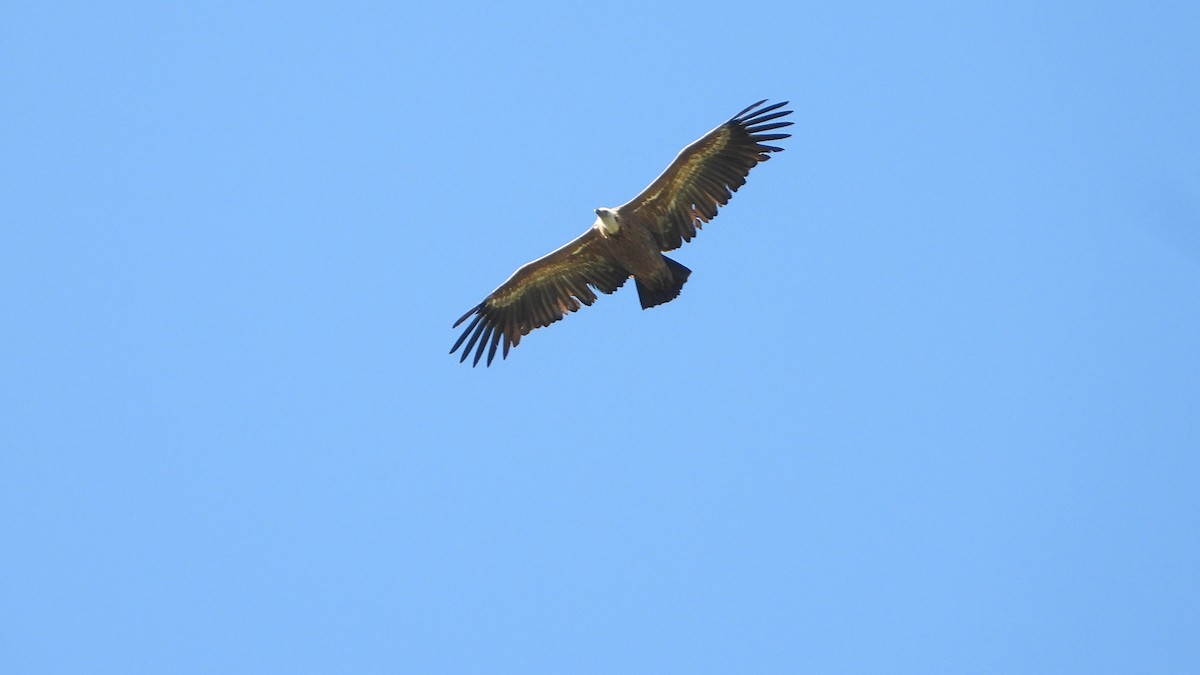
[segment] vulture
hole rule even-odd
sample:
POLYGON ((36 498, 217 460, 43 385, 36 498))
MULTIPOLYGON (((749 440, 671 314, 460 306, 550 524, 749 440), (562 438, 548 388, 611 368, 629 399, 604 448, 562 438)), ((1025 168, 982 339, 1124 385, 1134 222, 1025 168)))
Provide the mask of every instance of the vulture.
POLYGON ((581 236, 552 252, 520 267, 502 284, 454 323, 454 328, 471 319, 451 349, 451 355, 462 346, 461 363, 474 351, 473 367, 487 351, 486 365, 490 366, 501 342, 503 359, 532 330, 549 325, 597 299, 596 291, 610 295, 633 277, 643 310, 676 299, 692 270, 663 254, 691 240, 704 223, 710 221, 744 183, 750 170, 783 148, 766 144, 791 136, 776 130, 793 124, 789 121, 776 121, 792 112, 781 109, 788 101, 765 105, 765 99, 747 107, 682 150, 664 172, 631 201, 615 208, 596 208, 596 220, 581 236))

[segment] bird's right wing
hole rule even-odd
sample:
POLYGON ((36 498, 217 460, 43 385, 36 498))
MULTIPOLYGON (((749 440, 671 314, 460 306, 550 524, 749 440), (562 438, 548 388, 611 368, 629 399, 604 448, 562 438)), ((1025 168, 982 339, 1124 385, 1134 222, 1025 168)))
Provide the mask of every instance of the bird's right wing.
POLYGON ((478 365, 486 346, 488 351, 487 365, 491 364, 499 343, 503 340, 502 358, 506 358, 510 348, 519 344, 521 337, 536 329, 555 322, 584 305, 591 305, 597 297, 592 288, 608 295, 618 289, 631 275, 611 257, 606 241, 597 229, 589 228, 585 233, 566 245, 520 268, 506 281, 477 305, 455 322, 454 328, 475 315, 449 352, 453 353, 466 343, 459 361, 463 362, 475 348, 474 365, 478 365))

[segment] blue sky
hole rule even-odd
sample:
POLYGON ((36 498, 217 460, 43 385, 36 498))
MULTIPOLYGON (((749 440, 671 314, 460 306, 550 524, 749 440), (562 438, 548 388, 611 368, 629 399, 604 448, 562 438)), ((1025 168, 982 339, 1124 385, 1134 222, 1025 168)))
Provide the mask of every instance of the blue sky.
POLYGON ((1194 3, 753 3, 618 3, 523 7, 388 3, 43 3, 5 4, 0 17, 0 540, 0 669, 7 673, 320 672, 806 672, 839 673, 1187 672, 1200 656, 1200 97, 1200 11, 1194 3), (643 312, 631 287, 526 338, 504 363, 471 370, 449 355, 452 322, 521 265, 580 234, 598 206, 620 205, 647 184, 683 146, 749 103, 764 97, 792 100, 793 138, 676 258, 695 272, 677 301, 643 312))

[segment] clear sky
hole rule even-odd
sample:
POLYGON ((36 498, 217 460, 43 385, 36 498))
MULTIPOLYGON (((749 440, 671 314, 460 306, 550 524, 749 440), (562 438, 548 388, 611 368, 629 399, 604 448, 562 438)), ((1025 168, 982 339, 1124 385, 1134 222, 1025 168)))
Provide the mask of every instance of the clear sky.
POLYGON ((448 3, 5 3, 0 16, 0 671, 7 673, 597 672, 1029 673, 1194 672, 1200 649, 1200 4, 1181 3, 638 3, 452 4, 448 3), (687 144, 753 100, 791 100, 794 135, 676 259, 695 271, 677 301, 643 312, 631 285, 523 341, 504 363, 472 370, 449 355, 453 321, 523 264, 582 233, 598 208, 633 197, 687 144))

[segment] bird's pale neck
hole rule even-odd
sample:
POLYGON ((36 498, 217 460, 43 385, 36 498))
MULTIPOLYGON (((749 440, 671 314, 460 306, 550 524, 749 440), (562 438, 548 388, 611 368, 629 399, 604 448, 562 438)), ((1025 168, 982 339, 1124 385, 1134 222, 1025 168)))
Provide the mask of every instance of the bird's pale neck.
POLYGON ((594 225, 605 236, 615 235, 620 231, 620 220, 615 210, 607 208, 596 209, 597 219, 594 225))

